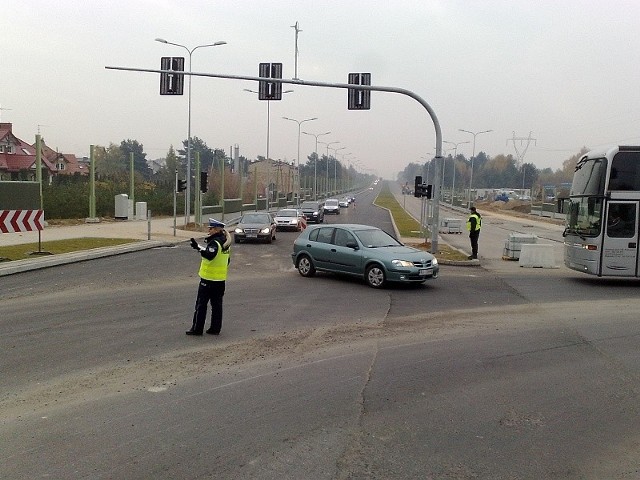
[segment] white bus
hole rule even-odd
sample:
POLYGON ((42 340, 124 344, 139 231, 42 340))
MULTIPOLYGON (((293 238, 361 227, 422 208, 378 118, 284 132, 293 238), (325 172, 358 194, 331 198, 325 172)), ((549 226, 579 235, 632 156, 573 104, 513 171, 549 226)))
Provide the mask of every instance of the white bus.
POLYGON ((597 276, 640 277, 640 260, 638 239, 640 202, 640 146, 614 146, 606 149, 591 151, 582 157, 577 163, 569 196, 567 208, 566 227, 564 233, 564 261, 566 266, 572 269, 597 276))

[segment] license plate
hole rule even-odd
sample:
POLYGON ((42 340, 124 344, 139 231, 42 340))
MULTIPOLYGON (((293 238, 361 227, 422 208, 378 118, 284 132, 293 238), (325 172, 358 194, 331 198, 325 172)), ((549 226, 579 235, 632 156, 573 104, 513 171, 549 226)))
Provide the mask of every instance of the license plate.
POLYGON ((419 275, 423 276, 428 274, 428 269, 420 269, 419 271, 419 275))
POLYGON ((250 238, 257 238, 257 234, 247 234, 247 237, 250 238))

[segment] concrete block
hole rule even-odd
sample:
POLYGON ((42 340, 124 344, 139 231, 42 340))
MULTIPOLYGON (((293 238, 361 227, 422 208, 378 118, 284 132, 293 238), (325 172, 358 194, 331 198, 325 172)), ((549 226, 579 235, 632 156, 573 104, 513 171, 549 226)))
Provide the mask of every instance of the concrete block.
POLYGON ((547 244, 522 244, 519 259, 519 266, 527 268, 556 268, 554 254, 553 245, 547 244))

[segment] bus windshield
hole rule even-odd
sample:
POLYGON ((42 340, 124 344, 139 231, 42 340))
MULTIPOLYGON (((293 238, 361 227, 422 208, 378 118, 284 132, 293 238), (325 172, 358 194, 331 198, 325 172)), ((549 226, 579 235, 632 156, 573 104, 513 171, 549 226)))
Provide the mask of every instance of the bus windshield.
POLYGON ((572 233, 583 237, 594 237, 600 235, 603 201, 603 197, 580 197, 569 199, 565 233, 572 233))
POLYGON ((596 159, 582 159, 577 163, 570 193, 570 195, 604 195, 606 177, 607 161, 605 158, 598 158, 596 159))

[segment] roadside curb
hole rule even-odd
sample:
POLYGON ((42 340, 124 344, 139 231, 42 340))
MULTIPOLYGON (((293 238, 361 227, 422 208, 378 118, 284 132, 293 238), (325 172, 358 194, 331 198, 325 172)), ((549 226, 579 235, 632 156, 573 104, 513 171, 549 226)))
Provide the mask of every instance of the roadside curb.
POLYGON ((117 255, 161 247, 169 247, 185 241, 184 239, 173 241, 145 240, 112 247, 103 247, 86 250, 30 259, 18 260, 0 263, 0 277, 28 271, 36 270, 61 265, 117 255))

